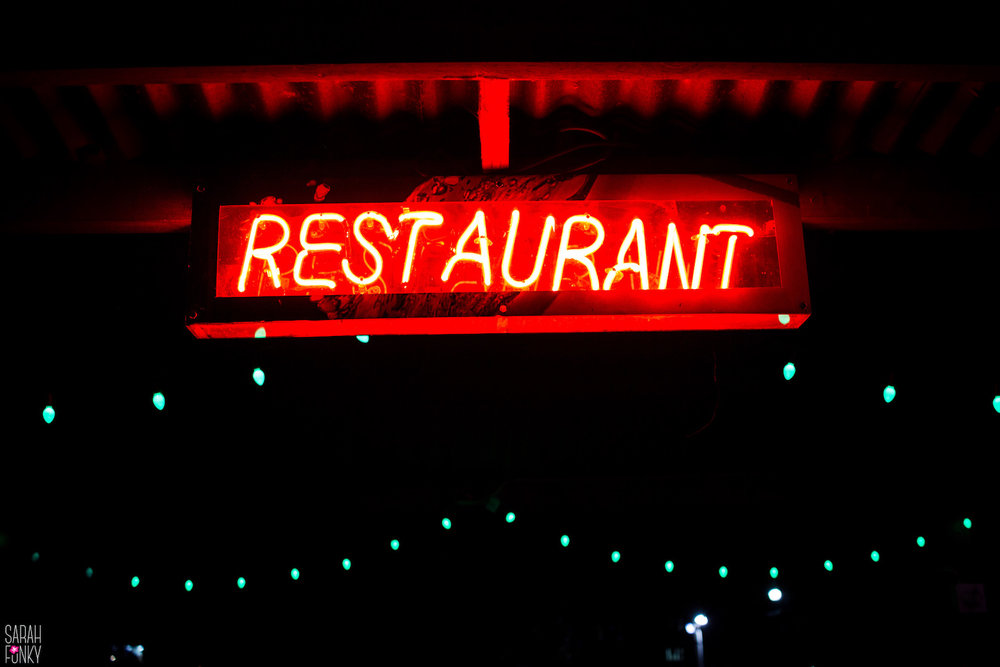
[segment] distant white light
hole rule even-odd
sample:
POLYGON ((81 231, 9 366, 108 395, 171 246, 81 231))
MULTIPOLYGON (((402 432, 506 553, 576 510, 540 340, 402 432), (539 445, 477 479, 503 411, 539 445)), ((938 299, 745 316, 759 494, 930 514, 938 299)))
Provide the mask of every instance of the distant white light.
POLYGON ((707 625, 708 619, 706 615, 702 614, 695 615, 694 622, 695 624, 700 627, 707 625))
POLYGON ((696 630, 696 626, 692 623, 688 623, 685 625, 685 629, 688 634, 694 634, 696 630))
POLYGON ((782 600, 782 591, 778 588, 773 588, 768 591, 768 597, 772 602, 776 602, 782 600))

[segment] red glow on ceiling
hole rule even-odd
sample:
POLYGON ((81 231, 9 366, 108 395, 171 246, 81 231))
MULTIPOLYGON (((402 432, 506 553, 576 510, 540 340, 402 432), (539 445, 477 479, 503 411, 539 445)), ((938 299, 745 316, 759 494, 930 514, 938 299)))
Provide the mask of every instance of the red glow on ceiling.
POLYGON ((802 80, 790 82, 791 87, 788 96, 788 103, 791 110, 797 115, 802 117, 806 116, 811 108, 820 87, 820 81, 812 80, 802 80))
POLYGON ((259 89, 262 103, 267 117, 272 120, 280 117, 286 112, 297 93, 291 84, 283 82, 264 82, 259 85, 259 89))
POLYGON ((202 87, 205 99, 212 116, 217 119, 224 117, 229 113, 233 103, 232 91, 230 85, 223 83, 204 83, 202 87))
POLYGON ((698 78, 700 79, 683 79, 677 82, 676 93, 677 102, 691 114, 696 117, 704 116, 710 108, 715 86, 715 82, 711 80, 698 78))
POLYGON ((768 82, 764 80, 743 80, 737 81, 734 89, 730 95, 737 109, 747 115, 756 115, 760 110, 766 90, 768 82))
POLYGON ((174 92, 174 86, 167 84, 147 84, 143 87, 152 105, 158 116, 165 117, 172 115, 177 108, 178 104, 177 98, 174 92))

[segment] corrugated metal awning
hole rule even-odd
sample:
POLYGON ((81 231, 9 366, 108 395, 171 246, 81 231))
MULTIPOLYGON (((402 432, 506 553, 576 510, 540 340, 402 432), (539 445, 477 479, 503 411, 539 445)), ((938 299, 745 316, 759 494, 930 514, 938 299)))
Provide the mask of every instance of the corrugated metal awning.
POLYGON ((393 142, 451 124, 470 150, 480 151, 482 170, 526 168, 540 159, 538 136, 569 128, 592 133, 592 144, 622 145, 639 152, 720 157, 766 153, 791 166, 835 161, 849 155, 920 156, 995 164, 1000 133, 1000 67, 953 66, 730 63, 399 63, 346 65, 100 69, 5 73, 0 76, 0 157, 7 166, 94 164, 115 168, 203 159, 213 141, 216 152, 232 153, 240 146, 281 143, 282 157, 325 158, 338 152, 329 145, 351 133, 351 123, 394 129, 393 142))

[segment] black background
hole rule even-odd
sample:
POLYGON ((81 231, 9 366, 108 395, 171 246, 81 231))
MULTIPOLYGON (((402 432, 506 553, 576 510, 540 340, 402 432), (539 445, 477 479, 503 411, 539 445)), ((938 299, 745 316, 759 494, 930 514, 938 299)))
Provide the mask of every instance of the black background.
MULTIPOLYGON (((307 340, 195 341, 184 329, 187 235, 5 236, 2 492, 0 623, 43 623, 43 659, 53 664, 106 664, 114 647, 143 643, 148 664, 335 663, 398 662, 652 664, 678 646, 693 665, 694 643, 681 629, 696 611, 707 612, 706 664, 992 664, 994 615, 959 613, 955 583, 985 583, 988 603, 996 560, 992 452, 998 441, 996 333, 996 228, 971 232, 943 228, 933 231, 805 231, 813 315, 798 331, 407 337, 307 340), (766 601, 770 565, 781 568, 782 604, 766 601), (166 394, 167 410, 157 413, 149 398, 158 389, 166 394), (58 416, 47 426, 39 412, 51 400, 58 416), (899 390, 891 405, 880 396, 889 381, 899 390), (268 373, 263 388, 250 380, 256 365, 268 373), (799 370, 790 383, 780 373, 789 359, 799 370), (404 544, 397 554, 386 547, 394 535, 404 544)), ((125 65, 477 60, 697 60, 978 63, 991 60, 993 30, 975 8, 953 3, 933 13, 859 5, 754 7, 743 4, 591 7, 439 4, 407 8, 236 4, 212 8, 178 3, 123 7, 20 7, 8 14, 3 63, 7 69, 125 65)))

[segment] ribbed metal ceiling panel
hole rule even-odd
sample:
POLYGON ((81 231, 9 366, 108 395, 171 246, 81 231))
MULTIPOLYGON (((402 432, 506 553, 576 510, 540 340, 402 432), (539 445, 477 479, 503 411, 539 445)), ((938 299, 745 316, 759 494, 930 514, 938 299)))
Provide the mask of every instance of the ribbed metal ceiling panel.
MULTIPOLYGON (((934 80, 932 71, 925 80, 861 80, 677 77, 657 78, 624 74, 576 79, 557 76, 517 78, 514 70, 510 79, 510 114, 538 120, 570 108, 590 118, 609 120, 633 118, 647 123, 659 121, 695 136, 707 132, 737 135, 778 132, 801 141, 800 151, 838 151, 850 138, 854 149, 879 153, 915 151, 933 155, 943 151, 959 155, 994 156, 1000 131, 1000 90, 996 81, 934 80)), ((291 121, 306 129, 337 119, 355 118, 379 124, 400 117, 418 125, 439 120, 447 111, 476 114, 478 81, 472 78, 372 78, 365 80, 338 80, 306 75, 297 80, 294 72, 273 76, 262 70, 225 81, 192 82, 199 74, 196 68, 183 81, 138 83, 72 83, 50 76, 42 83, 27 86, 24 80, 4 82, 0 89, 0 122, 6 159, 129 160, 148 156, 183 134, 184 127, 238 125, 245 132, 274 123, 291 121)), ((515 148, 519 137, 514 133, 510 139, 515 148)))

